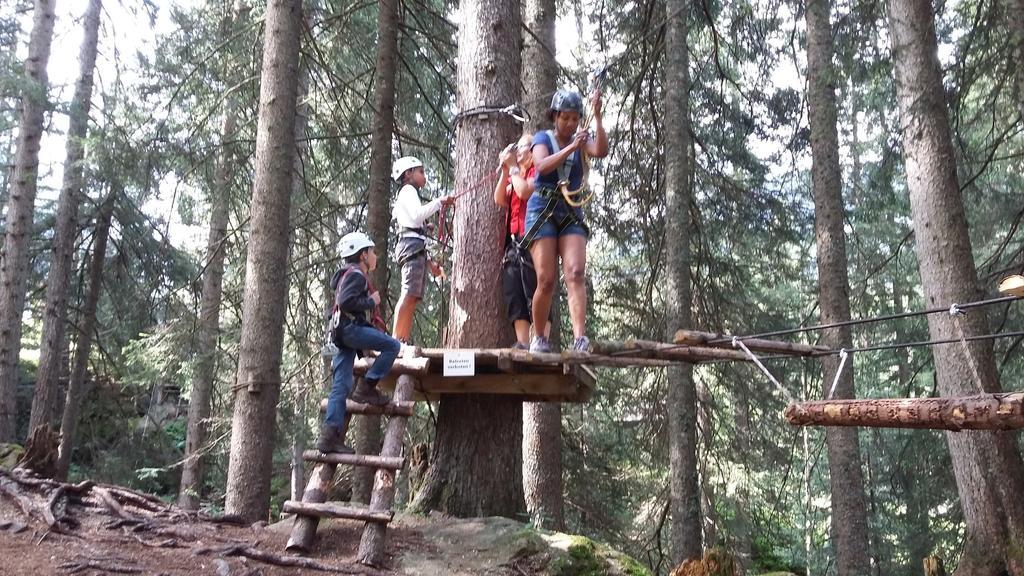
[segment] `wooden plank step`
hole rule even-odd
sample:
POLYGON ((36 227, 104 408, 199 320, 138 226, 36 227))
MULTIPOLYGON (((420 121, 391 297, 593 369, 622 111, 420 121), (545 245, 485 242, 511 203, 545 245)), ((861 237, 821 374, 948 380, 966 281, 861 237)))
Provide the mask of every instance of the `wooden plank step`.
POLYGON ((338 518, 380 523, 386 524, 391 522, 394 515, 393 511, 372 511, 367 508, 351 506, 345 506, 335 503, 310 503, 287 500, 283 506, 283 512, 306 516, 312 516, 320 518, 338 518))
MULTIPOLYGON (((401 402, 395 403, 393 402, 383 406, 375 406, 367 404, 357 403, 350 400, 346 400, 346 411, 348 414, 371 415, 380 415, 412 417, 414 414, 416 401, 411 401, 401 402)), ((326 412, 327 399, 322 399, 320 405, 320 412, 326 412)))
POLYGON ((370 467, 378 469, 395 470, 401 469, 404 463, 403 457, 386 457, 375 455, 331 453, 322 453, 316 450, 308 450, 303 453, 303 459, 307 461, 370 467))

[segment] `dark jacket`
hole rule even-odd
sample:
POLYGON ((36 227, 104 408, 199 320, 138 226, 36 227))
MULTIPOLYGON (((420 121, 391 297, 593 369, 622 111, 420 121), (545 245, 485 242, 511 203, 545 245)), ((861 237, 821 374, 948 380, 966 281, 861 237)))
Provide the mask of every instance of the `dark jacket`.
POLYGON ((360 325, 371 325, 367 319, 368 312, 372 311, 375 307, 375 303, 368 293, 369 285, 365 276, 356 263, 344 267, 335 272, 330 283, 331 288, 335 295, 334 303, 342 312, 342 318, 355 322, 360 325))

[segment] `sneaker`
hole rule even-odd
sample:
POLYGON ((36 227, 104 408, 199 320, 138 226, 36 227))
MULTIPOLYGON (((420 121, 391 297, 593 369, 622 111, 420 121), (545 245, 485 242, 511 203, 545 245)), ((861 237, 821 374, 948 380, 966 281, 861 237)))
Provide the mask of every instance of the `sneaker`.
POLYGON ((583 352, 590 353, 590 339, 586 336, 581 336, 575 339, 572 350, 578 352, 583 352))
POLYGON ((512 350, 521 350, 526 351, 530 349, 530 345, 526 343, 521 342, 517 342, 512 346, 512 350))
POLYGON ((531 342, 529 349, 530 353, 551 353, 551 348, 548 339, 542 336, 534 336, 531 342))

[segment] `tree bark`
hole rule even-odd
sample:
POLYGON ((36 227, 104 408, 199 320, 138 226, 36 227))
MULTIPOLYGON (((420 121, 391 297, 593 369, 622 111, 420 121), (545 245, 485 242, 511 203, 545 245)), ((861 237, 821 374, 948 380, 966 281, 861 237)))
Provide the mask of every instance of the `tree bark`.
MULTIPOLYGON (((382 303, 388 303, 389 249, 388 237, 390 220, 391 187, 390 172, 392 153, 391 147, 394 130, 395 102, 395 90, 397 71, 399 8, 399 0, 382 0, 378 5, 378 35, 376 69, 373 98, 374 106, 372 127, 367 217, 368 234, 374 242, 378 257, 377 268, 372 274, 373 285, 380 293, 382 303)), ((381 421, 380 416, 366 416, 354 420, 355 449, 360 453, 379 453, 382 444, 381 421)), ((353 501, 368 503, 373 489, 374 470, 360 468, 353 471, 353 501)))
POLYGON ((37 182, 40 143, 47 100, 48 82, 47 69, 53 33, 55 0, 36 0, 25 70, 26 76, 21 101, 20 120, 13 177, 7 204, 5 237, 0 256, 0 442, 14 442, 16 433, 16 390, 20 376, 19 359, 23 312, 25 303, 30 247, 37 182))
POLYGON ((76 433, 80 407, 82 399, 93 335, 96 327, 96 311, 101 291, 107 241, 116 199, 121 191, 113 188, 100 208, 97 218, 93 241, 93 256, 89 270, 89 286, 83 305, 78 338, 76 344, 71 375, 64 405, 61 426, 61 435, 56 466, 55 478, 62 481, 66 480, 70 463, 70 459, 76 440, 76 433))
MULTIPOLYGON (((216 169, 214 189, 211 193, 212 206, 206 251, 199 319, 195 336, 196 366, 189 399, 185 451, 177 505, 187 510, 195 510, 199 507, 205 470, 202 452, 208 436, 208 421, 211 410, 211 399, 216 373, 217 346, 219 330, 219 311, 221 302, 228 227, 230 212, 231 184, 237 167, 232 143, 235 139, 238 113, 236 98, 229 94, 225 107, 221 128, 221 147, 216 169)), ((241 1, 236 0, 221 33, 225 40, 236 32, 247 10, 241 1)), ((229 78, 231 71, 225 70, 229 78)))
MULTIPOLYGON (((559 530, 564 528, 563 474, 561 434, 561 403, 528 403, 523 403, 523 484, 526 507, 533 524, 539 528, 559 530)), ((527 0, 522 7, 525 29, 523 55, 528 65, 522 66, 523 101, 528 102, 527 109, 531 119, 527 130, 535 133, 550 128, 546 112, 550 95, 555 91, 558 71, 555 55, 555 32, 556 2, 552 0, 527 0)), ((552 343, 555 349, 560 349, 560 322, 553 322, 551 326, 552 343)), ((551 306, 557 316, 559 298, 555 298, 551 306)))
POLYGON ((47 276, 40 356, 29 426, 29 431, 40 425, 52 422, 55 418, 60 377, 62 370, 62 355, 67 319, 67 298, 72 272, 72 259, 75 241, 78 235, 78 211, 84 180, 84 143, 88 130, 89 114, 98 41, 101 0, 90 0, 83 19, 83 39, 80 52, 80 71, 69 113, 69 124, 63 185, 58 201, 50 270, 47 276))
MULTIPOLYGON (((489 515, 515 516, 524 510, 521 451, 522 431, 522 403, 513 399, 475 395, 443 396, 438 413, 436 456, 412 507, 422 510, 437 509, 459 517, 489 515)), ((495 210, 489 194, 464 195, 456 206, 454 228, 464 232, 454 237, 454 248, 448 348, 501 346, 512 342, 512 327, 497 312, 505 308, 498 283, 504 222, 502 212, 495 210)), ((517 101, 520 91, 520 16, 518 3, 507 0, 485 0, 461 3, 457 83, 457 105, 462 111, 483 105, 517 101)), ((459 126, 456 144, 456 184, 460 190, 493 170, 498 151, 518 136, 520 129, 507 115, 466 117, 459 126)))
MULTIPOLYGON (((690 8, 687 0, 667 0, 666 5, 665 72, 665 179, 666 317, 667 338, 673 338, 677 330, 692 328, 689 225, 692 194, 689 124, 689 83, 687 35, 690 8)), ((701 559, 703 550, 700 490, 697 454, 697 395, 691 364, 668 367, 667 398, 669 441, 669 472, 671 527, 671 558, 674 566, 688 559, 701 559)))
MULTIPOLYGON (((845 249, 844 212, 837 126, 837 109, 835 91, 837 75, 832 63, 834 53, 830 20, 831 4, 830 0, 808 0, 806 6, 809 122, 811 131, 812 166, 812 187, 814 204, 820 312, 820 322, 827 324, 850 320, 848 267, 845 249)), ((838 576, 867 576, 870 572, 870 548, 868 536, 868 516, 857 429, 827 428, 826 432, 832 505, 831 527, 838 576)), ((851 398, 856 396, 852 362, 849 362, 835 383, 834 398, 851 398)), ((830 348, 852 348, 851 330, 846 326, 824 331, 822 340, 830 348)), ((839 367, 839 358, 831 355, 822 359, 823 395, 828 398, 839 367)))
MULTIPOLYGON (((965 214, 956 173, 956 165, 938 57, 933 14, 928 0, 889 0, 889 14, 897 98, 900 112, 908 188, 920 271, 927 307, 979 299, 983 293, 979 290, 965 214)), ((967 541, 957 573, 985 576, 1007 571, 1020 575, 1023 570, 1012 562, 1011 547, 1019 546, 1024 525, 1024 504, 1018 496, 1024 492, 1024 469, 1014 436, 1003 432, 946 433, 967 528, 967 541)), ((1001 391, 990 340, 937 346, 934 352, 939 391, 944 396, 960 396, 1001 391)), ((965 316, 931 315, 928 319, 930 338, 944 339, 988 333, 985 316, 973 314, 965 316)))
POLYGON ((1024 117, 1024 0, 1006 0, 1004 8, 1006 13, 1008 29, 1012 44, 1012 49, 1010 53, 1009 64, 1014 71, 1016 83, 1016 99, 1019 108, 1018 112, 1024 117))
POLYGON ((280 395, 283 330, 288 285, 287 272, 292 173, 295 151, 294 135, 297 103, 299 39, 302 10, 301 0, 269 0, 266 13, 265 30, 250 234, 247 255, 244 300, 226 498, 226 512, 253 521, 265 519, 268 515, 277 404, 280 395))

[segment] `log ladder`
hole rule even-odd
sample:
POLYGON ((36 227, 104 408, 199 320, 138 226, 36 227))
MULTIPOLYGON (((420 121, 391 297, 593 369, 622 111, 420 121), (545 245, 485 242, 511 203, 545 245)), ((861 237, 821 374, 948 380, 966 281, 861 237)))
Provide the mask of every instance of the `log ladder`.
POLYGON ((415 403, 412 399, 416 384, 415 376, 406 374, 398 377, 392 402, 384 406, 372 406, 346 401, 346 430, 349 417, 356 415, 390 415, 380 456, 353 454, 325 454, 315 450, 304 451, 303 459, 316 463, 300 502, 285 501, 283 512, 296 514, 286 550, 307 554, 311 549, 320 518, 340 518, 366 521, 358 552, 358 561, 363 564, 379 566, 383 558, 386 528, 394 516, 395 477, 404 464, 403 443, 408 418, 413 415, 415 403), (370 504, 366 507, 326 502, 327 494, 339 464, 371 467, 377 469, 370 504))

